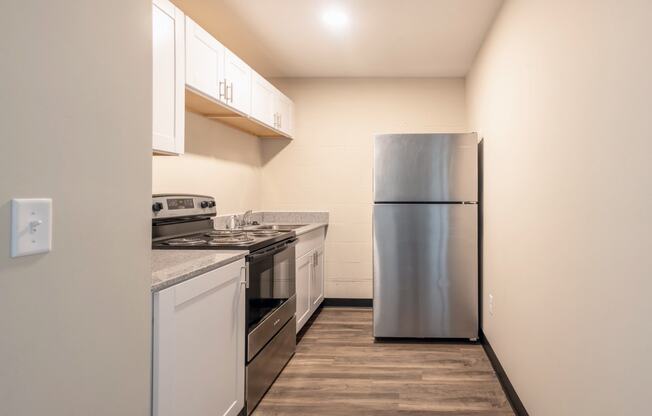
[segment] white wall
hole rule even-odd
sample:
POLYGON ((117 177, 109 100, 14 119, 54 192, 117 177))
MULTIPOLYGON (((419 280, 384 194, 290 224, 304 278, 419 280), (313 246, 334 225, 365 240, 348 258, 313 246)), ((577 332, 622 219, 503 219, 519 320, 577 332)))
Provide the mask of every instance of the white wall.
POLYGON ((153 156, 153 176, 152 193, 190 193, 215 196, 219 214, 239 213, 250 209, 259 210, 261 206, 261 151, 258 138, 220 123, 190 112, 186 112, 185 154, 181 156, 153 156))
POLYGON ((652 383, 652 326, 649 321, 652 314, 652 226, 651 109, 649 100, 652 95, 651 2, 647 0, 603 1, 559 0, 507 1, 469 76, 467 85, 470 123, 485 138, 484 330, 531 416, 649 415, 649 394, 652 383), (487 297, 491 292, 495 299, 495 314, 488 315, 487 297))
POLYGON ((261 140, 263 150, 262 201, 264 210, 326 210, 330 212, 330 223, 326 241, 325 264, 326 298, 372 298, 372 249, 371 244, 372 174, 372 138, 375 133, 442 132, 466 131, 466 115, 464 81, 460 79, 277 79, 273 82, 295 102, 295 140, 261 140))
POLYGON ((0 16, 0 49, 2 53, 0 88, 0 309, 0 414, 9 416, 148 415, 150 398, 150 265, 151 111, 151 5, 149 0, 121 0, 109 2, 52 2, 22 1, 4 2, 0 16), (16 197, 49 197, 53 199, 53 249, 52 253, 10 259, 10 200, 16 197))

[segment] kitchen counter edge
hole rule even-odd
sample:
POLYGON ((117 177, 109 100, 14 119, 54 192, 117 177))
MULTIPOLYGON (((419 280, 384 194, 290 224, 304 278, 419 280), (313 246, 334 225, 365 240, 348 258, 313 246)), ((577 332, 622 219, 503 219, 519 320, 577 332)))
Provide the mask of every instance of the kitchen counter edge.
POLYGON ((325 228, 328 227, 328 223, 312 223, 305 226, 294 230, 297 236, 299 236, 323 227, 325 228))
POLYGON ((244 258, 249 252, 244 250, 152 250, 152 281, 151 292, 154 293, 188 280, 208 272, 244 258))

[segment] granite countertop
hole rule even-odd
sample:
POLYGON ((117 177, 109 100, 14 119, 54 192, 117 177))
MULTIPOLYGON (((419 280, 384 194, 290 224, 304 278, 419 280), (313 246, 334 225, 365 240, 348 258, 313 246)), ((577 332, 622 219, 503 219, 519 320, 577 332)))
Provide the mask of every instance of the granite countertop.
MULTIPOLYGON (((261 212, 254 212, 251 217, 251 220, 263 225, 271 225, 286 224, 290 225, 305 224, 305 226, 294 230, 298 236, 319 228, 328 226, 329 220, 329 212, 325 211, 298 211, 294 212, 284 211, 263 211, 261 212)), ((215 228, 220 229, 225 229, 230 215, 222 215, 214 218, 215 224, 215 228)))
POLYGON ((249 253, 245 250, 152 250, 152 282, 151 291, 156 292, 179 283, 223 266, 243 258, 249 253))
POLYGON ((294 230, 297 236, 304 234, 322 227, 327 227, 329 223, 312 223, 296 229, 294 230))

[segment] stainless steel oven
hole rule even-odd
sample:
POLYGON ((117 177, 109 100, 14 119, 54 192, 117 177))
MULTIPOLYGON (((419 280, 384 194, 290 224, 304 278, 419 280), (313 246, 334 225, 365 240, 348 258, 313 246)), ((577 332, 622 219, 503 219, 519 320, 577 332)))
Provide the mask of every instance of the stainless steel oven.
POLYGON ((295 329, 296 325, 295 315, 296 307, 295 282, 295 246, 298 239, 292 238, 254 252, 247 256, 247 287, 246 291, 247 305, 246 311, 247 329, 247 361, 246 378, 247 414, 253 410, 295 351, 296 341, 295 329))

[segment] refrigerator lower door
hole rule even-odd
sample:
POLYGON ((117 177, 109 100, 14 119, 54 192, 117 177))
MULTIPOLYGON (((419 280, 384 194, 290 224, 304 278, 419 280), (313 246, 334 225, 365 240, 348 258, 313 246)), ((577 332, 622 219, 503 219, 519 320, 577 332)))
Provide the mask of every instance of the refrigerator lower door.
POLYGON ((476 204, 375 204, 373 212, 373 276, 374 282, 373 321, 373 332, 375 337, 455 338, 478 338, 478 213, 476 204))

